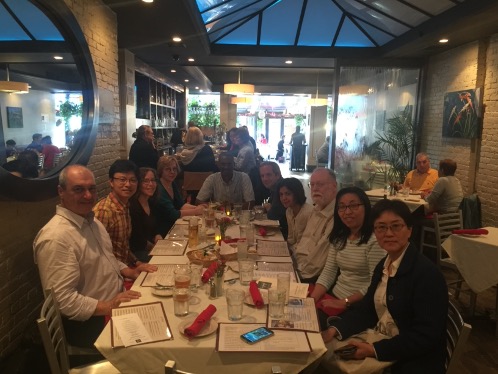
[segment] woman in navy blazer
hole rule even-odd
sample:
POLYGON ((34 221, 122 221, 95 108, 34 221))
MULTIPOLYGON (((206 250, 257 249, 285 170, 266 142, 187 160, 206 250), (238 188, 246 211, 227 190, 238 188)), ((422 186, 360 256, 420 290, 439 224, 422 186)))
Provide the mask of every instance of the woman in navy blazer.
POLYGON ((389 254, 377 266, 372 277, 372 281, 365 297, 339 317, 329 317, 329 329, 321 333, 326 343, 335 337, 341 340, 371 328, 386 334, 390 337, 371 344, 357 341, 351 341, 357 348, 352 359, 363 359, 367 357, 375 357, 380 361, 396 361, 392 367, 392 373, 445 373, 446 324, 448 309, 448 294, 445 280, 437 267, 417 250, 409 241, 412 229, 412 215, 403 201, 386 199, 379 202, 372 208, 372 219, 375 234, 380 245, 389 254))

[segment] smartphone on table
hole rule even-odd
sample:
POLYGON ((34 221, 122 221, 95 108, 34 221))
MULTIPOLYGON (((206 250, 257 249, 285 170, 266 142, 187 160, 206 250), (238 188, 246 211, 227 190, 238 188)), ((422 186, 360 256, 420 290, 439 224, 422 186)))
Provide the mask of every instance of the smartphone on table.
POLYGON ((254 330, 248 332, 241 335, 241 339, 245 341, 245 342, 249 344, 253 344, 270 337, 274 335, 274 332, 265 327, 261 327, 254 330))

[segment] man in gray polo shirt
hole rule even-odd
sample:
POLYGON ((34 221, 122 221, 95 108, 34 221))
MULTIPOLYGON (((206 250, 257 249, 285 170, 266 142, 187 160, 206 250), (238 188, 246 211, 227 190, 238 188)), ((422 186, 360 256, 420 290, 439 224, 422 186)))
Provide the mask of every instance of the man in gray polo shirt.
POLYGON ((202 204, 211 201, 222 202, 243 203, 246 209, 254 206, 254 194, 251 181, 248 175, 242 172, 234 171, 234 159, 232 155, 228 153, 222 153, 219 157, 218 166, 221 171, 211 175, 206 179, 197 196, 196 204, 202 204))

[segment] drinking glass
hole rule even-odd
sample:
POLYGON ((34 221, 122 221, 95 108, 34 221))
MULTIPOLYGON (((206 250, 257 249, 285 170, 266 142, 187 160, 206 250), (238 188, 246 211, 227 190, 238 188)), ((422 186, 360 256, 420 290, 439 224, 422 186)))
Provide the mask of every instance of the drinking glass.
POLYGON ((246 238, 248 246, 253 246, 255 243, 255 234, 254 225, 250 223, 249 223, 246 228, 245 230, 246 238))
POLYGON ((201 279, 203 267, 202 265, 192 263, 191 265, 190 263, 191 277, 190 286, 191 290, 196 294, 198 289, 201 285, 201 279))
POLYGON ((247 253, 248 245, 246 240, 239 240, 237 243, 237 256, 238 260, 242 260, 247 258, 248 252, 247 253))
POLYGON ((255 262, 253 260, 247 259, 242 259, 244 260, 239 260, 239 274, 240 284, 243 285, 249 285, 249 284, 253 279, 255 262))
POLYGON ((282 318, 284 315, 285 295, 285 291, 277 289, 270 288, 268 292, 269 302, 269 313, 271 318, 282 318))
POLYGON ((240 214, 239 221, 240 225, 248 225, 250 221, 251 215, 251 211, 249 210, 242 210, 240 214))
POLYGON ((198 243, 198 239, 199 227, 198 217, 191 217, 189 221, 189 247, 193 248, 197 247, 198 243))
POLYGON ((188 288, 174 288, 173 292, 174 308, 174 314, 179 317, 187 315, 189 312, 189 302, 190 292, 188 288))
POLYGON ((277 289, 285 292, 285 305, 287 305, 289 301, 290 281, 290 273, 286 272, 288 273, 278 273, 277 276, 277 289))
POLYGON ((174 270, 174 274, 175 288, 189 288, 191 283, 192 271, 188 265, 180 265, 174 270))
POLYGON ((264 215, 264 208, 265 207, 258 205, 254 207, 255 217, 256 220, 263 220, 265 218, 264 215))
POLYGON ((238 203, 234 203, 236 204, 233 204, 233 210, 232 214, 235 219, 239 219, 240 216, 242 211, 242 204, 238 203))
POLYGON ((229 320, 234 321, 240 320, 243 315, 243 306, 245 295, 245 291, 238 289, 228 289, 226 292, 227 307, 229 320))

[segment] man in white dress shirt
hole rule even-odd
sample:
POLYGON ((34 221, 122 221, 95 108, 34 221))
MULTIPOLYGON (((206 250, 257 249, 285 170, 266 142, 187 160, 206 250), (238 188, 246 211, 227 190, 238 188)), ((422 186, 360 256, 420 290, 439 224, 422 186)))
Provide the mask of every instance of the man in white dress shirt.
POLYGON ((53 288, 63 319, 66 336, 69 343, 78 346, 91 347, 105 325, 104 316, 110 315, 111 309, 119 306, 121 302, 129 301, 140 297, 140 293, 135 291, 126 291, 123 286, 123 277, 136 279, 139 274, 138 269, 132 269, 117 260, 113 253, 110 237, 103 225, 95 219, 92 210, 96 200, 96 186, 93 173, 82 165, 73 165, 65 168, 61 173, 59 179, 58 193, 60 197, 60 203, 57 207, 55 216, 40 230, 33 243, 35 262, 38 266, 43 289, 53 288))
POLYGON ((329 241, 328 237, 332 229, 334 222, 334 211, 337 188, 336 176, 332 170, 324 168, 317 168, 312 174, 310 180, 311 197, 315 206, 304 231, 300 241, 294 246, 294 257, 296 261, 299 275, 302 282, 309 283, 315 283, 323 268, 327 258, 329 245, 329 241))

